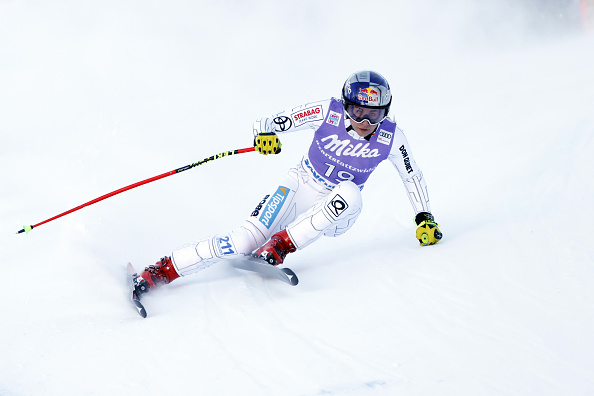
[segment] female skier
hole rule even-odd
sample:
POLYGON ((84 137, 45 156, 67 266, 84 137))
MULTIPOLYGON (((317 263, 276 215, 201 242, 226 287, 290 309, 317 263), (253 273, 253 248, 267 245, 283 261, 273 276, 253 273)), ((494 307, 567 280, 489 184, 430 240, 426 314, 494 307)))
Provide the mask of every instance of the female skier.
POLYGON ((250 255, 260 258, 272 265, 282 264, 287 254, 304 248, 322 235, 335 236, 343 234, 354 224, 362 208, 361 190, 370 175, 382 161, 387 159, 393 164, 403 181, 415 213, 416 236, 421 245, 433 245, 441 239, 442 235, 431 213, 426 185, 421 172, 413 158, 404 133, 388 115, 392 98, 388 82, 378 73, 371 71, 360 71, 351 75, 343 85, 341 101, 335 98, 303 105, 256 121, 253 127, 255 149, 263 155, 278 154, 282 149, 277 134, 311 129, 315 131, 312 143, 299 164, 290 170, 279 186, 262 200, 251 214, 241 225, 227 233, 212 236, 175 251, 171 255, 144 269, 136 278, 137 292, 143 293, 181 277, 205 269, 221 259, 241 258, 250 255))

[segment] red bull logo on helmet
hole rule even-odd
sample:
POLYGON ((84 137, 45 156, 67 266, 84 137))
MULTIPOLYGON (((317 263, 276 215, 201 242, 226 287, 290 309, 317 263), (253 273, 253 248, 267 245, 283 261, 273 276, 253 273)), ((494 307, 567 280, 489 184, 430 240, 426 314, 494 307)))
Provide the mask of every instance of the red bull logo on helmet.
POLYGON ((357 96, 358 100, 363 101, 368 103, 366 104, 379 104, 379 92, 376 90, 370 87, 366 88, 361 88, 357 96))

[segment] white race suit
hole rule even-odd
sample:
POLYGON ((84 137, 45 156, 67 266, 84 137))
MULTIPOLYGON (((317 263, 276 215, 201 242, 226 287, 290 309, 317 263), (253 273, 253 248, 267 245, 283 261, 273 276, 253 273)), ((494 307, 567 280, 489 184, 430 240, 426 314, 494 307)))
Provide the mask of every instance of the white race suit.
POLYGON ((273 132, 280 134, 314 129, 314 137, 309 150, 295 167, 291 168, 281 183, 260 202, 252 214, 237 227, 226 233, 211 236, 173 252, 171 258, 177 272, 184 276, 208 267, 221 259, 232 259, 248 255, 261 246, 274 234, 285 228, 298 250, 304 248, 322 235, 331 236, 341 235, 353 225, 361 211, 362 205, 361 190, 370 173, 385 159, 389 160, 398 172, 404 184, 415 213, 430 212, 429 200, 425 181, 413 157, 404 133, 391 118, 387 118, 366 138, 360 137, 352 128, 340 100, 332 99, 305 104, 256 121, 253 127, 254 136, 262 132, 273 132))

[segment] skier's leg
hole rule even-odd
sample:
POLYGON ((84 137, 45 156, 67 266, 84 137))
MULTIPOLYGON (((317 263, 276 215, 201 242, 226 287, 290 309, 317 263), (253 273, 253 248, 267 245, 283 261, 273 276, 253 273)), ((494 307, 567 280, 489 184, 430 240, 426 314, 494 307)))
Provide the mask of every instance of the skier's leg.
POLYGON ((138 276, 147 282, 145 286, 149 290, 167 284, 181 276, 186 276, 207 268, 222 259, 239 258, 251 253, 256 247, 262 244, 265 240, 261 233, 253 224, 246 220, 242 225, 225 234, 220 234, 208 237, 194 244, 185 246, 172 252, 171 257, 164 257, 154 265, 145 268, 138 276))
POLYGON ((324 200, 328 190, 313 183, 308 183, 309 180, 304 178, 304 173, 297 168, 293 168, 274 192, 265 196, 252 213, 239 228, 233 230, 227 234, 214 236, 201 241, 194 245, 173 252, 172 261, 177 273, 183 276, 199 271, 212 265, 220 259, 232 259, 239 258, 249 255, 264 244, 272 235, 282 231, 302 213, 311 208, 317 201, 324 200))
POLYGON ((171 257, 165 257, 154 265, 147 268, 139 275, 147 280, 149 289, 159 285, 166 284, 179 277, 195 273, 212 265, 222 259, 234 259, 243 257, 250 254, 261 245, 274 233, 278 231, 294 220, 297 215, 313 204, 319 192, 310 188, 302 189, 303 181, 302 176, 296 169, 292 169, 277 189, 271 194, 267 195, 246 220, 238 227, 225 234, 218 234, 181 248, 172 252, 171 257))
POLYGON ((349 181, 339 183, 325 198, 316 204, 309 210, 301 215, 284 229, 274 235, 261 247, 253 253, 273 265, 281 264, 287 254, 303 248, 318 239, 321 235, 336 236, 343 234, 353 225, 362 209, 362 202, 360 190, 357 185, 349 181))
POLYGON ((227 233, 214 235, 204 239, 194 244, 186 246, 173 252, 171 256, 171 260, 176 271, 181 276, 185 276, 207 268, 222 259, 232 259, 242 257, 248 254, 252 251, 264 241, 261 231, 254 226, 254 224, 246 220, 243 224, 227 233))
POLYGON ((359 187, 351 181, 346 181, 338 184, 334 189, 327 197, 325 201, 319 203, 313 207, 307 212, 298 217, 294 222, 287 227, 287 231, 297 248, 301 249, 318 239, 321 235, 334 236, 340 235, 347 231, 353 225, 360 213, 362 208, 362 199, 359 187))

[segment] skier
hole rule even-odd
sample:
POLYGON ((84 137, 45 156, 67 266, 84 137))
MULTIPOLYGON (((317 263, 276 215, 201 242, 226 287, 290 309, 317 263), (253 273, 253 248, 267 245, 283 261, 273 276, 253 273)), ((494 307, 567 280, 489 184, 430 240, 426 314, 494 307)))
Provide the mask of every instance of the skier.
POLYGON ((403 181, 415 213, 416 236, 421 245, 433 245, 441 239, 442 235, 430 210, 427 188, 421 172, 413 158, 404 133, 388 115, 392 99, 388 83, 380 74, 373 71, 361 71, 351 75, 343 85, 341 101, 335 98, 303 105, 256 121, 253 126, 254 144, 257 151, 264 155, 281 153, 281 143, 277 134, 311 129, 315 131, 312 143, 299 164, 291 169, 277 188, 263 198, 251 214, 241 225, 227 233, 211 236, 174 252, 169 256, 146 268, 138 275, 137 284, 141 285, 139 292, 146 292, 180 277, 205 269, 221 259, 232 259, 253 255, 272 265, 282 264, 287 254, 306 247, 323 235, 335 237, 344 233, 353 225, 362 210, 361 190, 370 175, 382 161, 387 159, 393 164, 403 181))

